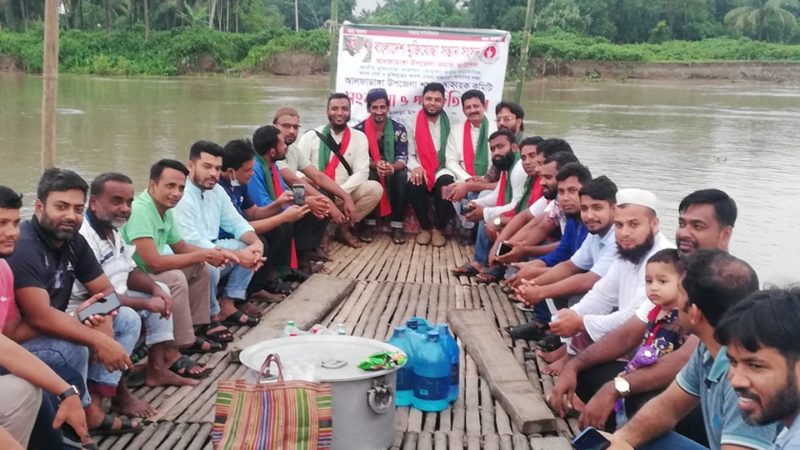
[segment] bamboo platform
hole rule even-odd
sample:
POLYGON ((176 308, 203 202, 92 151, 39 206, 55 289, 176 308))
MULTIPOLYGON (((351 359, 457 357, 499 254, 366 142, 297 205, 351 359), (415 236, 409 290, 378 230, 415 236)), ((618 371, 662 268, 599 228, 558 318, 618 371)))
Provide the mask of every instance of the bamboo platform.
MULTIPOLYGON (((335 244, 332 254, 334 261, 327 264, 331 275, 357 281, 355 288, 325 319, 324 324, 344 323, 349 334, 382 340, 388 339, 394 326, 415 315, 442 323, 449 308, 481 308, 494 318, 499 329, 526 321, 523 313, 513 307, 497 285, 479 285, 469 278, 453 276, 449 270, 471 258, 472 247, 462 247, 450 240, 446 247, 417 246, 411 238, 405 245, 395 246, 386 235, 361 249, 352 249, 335 244)), ((459 399, 448 409, 439 413, 425 413, 404 407, 398 408, 392 450, 461 450, 465 449, 540 450, 569 450, 569 439, 578 428, 574 420, 558 420, 558 432, 551 435, 524 435, 517 430, 506 412, 492 396, 488 384, 479 376, 474 361, 462 351, 460 391, 459 399)), ((244 377, 247 368, 231 360, 227 351, 195 358, 214 369, 212 374, 195 387, 142 387, 135 390, 135 394, 151 403, 160 412, 138 434, 103 438, 98 444, 103 450, 146 449, 204 450, 212 448, 210 437, 217 380, 244 377)), ((552 387, 553 379, 539 372, 542 363, 525 341, 514 341, 503 331, 503 339, 525 370, 535 389, 545 393, 552 387)), ((249 329, 233 329, 237 337, 243 336, 249 329)), ((275 306, 269 305, 264 308, 266 315, 275 306)))

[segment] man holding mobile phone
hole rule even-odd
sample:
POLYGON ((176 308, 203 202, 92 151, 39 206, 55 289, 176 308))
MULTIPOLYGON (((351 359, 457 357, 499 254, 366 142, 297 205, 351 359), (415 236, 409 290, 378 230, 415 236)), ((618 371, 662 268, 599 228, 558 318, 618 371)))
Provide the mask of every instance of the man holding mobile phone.
POLYGON ((88 390, 83 399, 89 428, 93 433, 118 434, 140 430, 142 423, 123 417, 105 413, 102 408, 104 398, 114 398, 123 371, 133 367, 129 356, 140 334, 141 320, 136 312, 126 307, 120 308, 114 317, 93 317, 83 324, 65 312, 75 280, 83 283, 90 295, 88 303, 93 302, 114 291, 113 286, 105 274, 86 241, 78 232, 83 220, 88 185, 77 173, 53 167, 44 172, 38 184, 34 214, 31 220, 21 225, 20 244, 8 261, 15 275, 15 294, 25 323, 29 324, 40 336, 24 342, 23 346, 53 367, 65 362, 87 380, 88 390), (92 351, 94 361, 86 365, 89 356, 87 349, 92 351))

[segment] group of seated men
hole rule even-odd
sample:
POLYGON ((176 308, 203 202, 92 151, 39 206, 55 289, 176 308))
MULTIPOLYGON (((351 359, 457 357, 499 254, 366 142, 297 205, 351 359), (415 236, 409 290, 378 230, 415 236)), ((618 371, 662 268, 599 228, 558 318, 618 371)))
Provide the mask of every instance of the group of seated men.
MULTIPOLYGON (((147 362, 139 377, 146 385, 194 385, 212 370, 186 355, 222 351, 233 338, 231 327, 256 326, 261 311, 252 301, 278 302, 329 260, 328 237, 357 248, 373 240, 378 219, 387 218, 394 243, 404 244, 405 210, 409 203, 421 227, 416 244, 442 246, 453 221, 461 242, 475 245, 474 260, 454 269, 455 274, 503 284, 510 300, 533 315, 529 323, 506 330, 514 339, 535 340, 547 373, 559 376, 548 401, 558 414, 579 413, 581 425, 613 431, 612 448, 769 448, 775 437, 778 419, 791 428, 798 404, 781 409, 771 403, 796 392, 798 342, 769 334, 773 328, 750 320, 800 301, 797 291, 758 291, 757 277, 748 264, 726 253, 738 212, 734 200, 718 189, 691 192, 680 204, 675 246, 660 232, 656 195, 640 188, 619 189, 607 176, 593 176, 564 139, 522 136, 524 113, 517 103, 498 103, 496 126, 486 118, 484 93, 467 90, 461 99, 465 121, 452 127, 444 108, 445 89, 434 82, 422 89, 422 108, 407 126, 389 118, 390 99, 382 88, 367 93, 368 119, 350 128, 350 100, 346 94, 331 94, 327 104, 328 123, 299 136, 300 116, 294 108, 278 108, 271 125, 259 127, 250 139, 234 139, 224 146, 201 140, 190 147, 187 164, 167 158, 152 165, 147 188, 136 196, 130 176, 116 172, 102 173, 89 184, 72 170, 48 169, 39 180, 33 217, 20 225, 21 195, 0 186, 0 390, 8 397, 0 411, 0 448, 94 448, 91 436, 136 432, 155 409, 129 392, 136 347, 147 348, 147 362), (749 367, 766 351, 785 355, 783 391, 762 383, 749 367), (109 315, 80 315, 114 292, 122 306, 109 315)), ((784 334, 794 330, 798 308, 781 316, 784 334)))

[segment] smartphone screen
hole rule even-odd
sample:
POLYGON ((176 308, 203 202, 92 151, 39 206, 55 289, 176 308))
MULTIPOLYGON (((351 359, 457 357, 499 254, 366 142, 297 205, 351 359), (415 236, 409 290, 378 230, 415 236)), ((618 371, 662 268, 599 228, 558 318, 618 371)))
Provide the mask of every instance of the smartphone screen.
POLYGON ((504 241, 498 245, 496 252, 496 256, 502 256, 510 251, 511 251, 512 247, 511 245, 504 241))
POLYGON ((301 206, 305 205, 305 186, 301 184, 292 184, 293 201, 294 205, 301 206))
POLYGON ((577 450, 605 450, 610 446, 610 442, 597 430, 591 427, 587 428, 572 441, 573 448, 577 450))

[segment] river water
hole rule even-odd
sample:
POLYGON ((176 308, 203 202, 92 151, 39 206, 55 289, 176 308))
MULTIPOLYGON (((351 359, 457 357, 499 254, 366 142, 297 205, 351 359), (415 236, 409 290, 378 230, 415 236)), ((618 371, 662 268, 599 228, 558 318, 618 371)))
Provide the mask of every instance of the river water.
MULTIPOLYGON (((800 127, 800 88, 780 85, 721 82, 598 82, 542 80, 527 84, 524 105, 528 134, 566 138, 595 175, 606 174, 620 186, 647 188, 658 194, 662 229, 672 239, 677 221, 677 205, 681 198, 695 189, 714 187, 725 190, 737 200, 740 213, 732 242, 731 252, 753 264, 763 281, 782 284, 800 279, 795 263, 800 254, 800 237, 794 227, 799 226, 800 166, 795 135, 800 127)), ((255 128, 270 122, 273 111, 281 105, 292 105, 300 111, 304 129, 323 123, 327 77, 133 79, 61 76, 58 102, 57 165, 74 169, 88 179, 106 170, 121 170, 133 177, 138 189, 143 189, 150 164, 161 157, 187 158, 189 145, 198 139, 209 139, 224 144, 227 140, 250 135, 255 128)), ((26 211, 30 211, 39 172, 41 77, 0 73, 0 182, 26 194, 26 211)))

